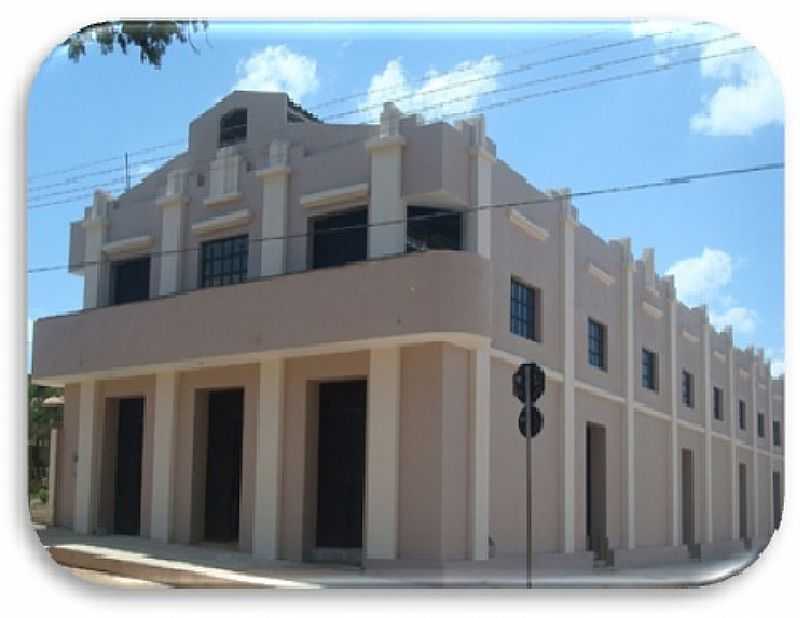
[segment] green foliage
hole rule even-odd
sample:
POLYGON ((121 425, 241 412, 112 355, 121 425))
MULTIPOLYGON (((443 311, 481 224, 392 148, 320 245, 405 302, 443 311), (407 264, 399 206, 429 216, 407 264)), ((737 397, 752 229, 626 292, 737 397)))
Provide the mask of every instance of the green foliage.
POLYGON ((53 396, 58 396, 63 394, 63 389, 59 388, 35 385, 29 382, 28 387, 29 415, 29 438, 33 440, 47 438, 54 423, 57 419, 58 409, 43 407, 42 402, 47 398, 53 396))
POLYGON ((149 64, 158 70, 161 66, 162 59, 167 47, 175 42, 188 43, 196 53, 200 53, 192 40, 192 35, 198 33, 202 27, 203 32, 207 31, 208 22, 199 20, 186 20, 182 21, 135 21, 105 22, 89 25, 69 37, 62 45, 67 47, 68 58, 77 63, 86 53, 86 42, 92 42, 98 45, 102 54, 106 55, 113 52, 116 46, 126 55, 130 46, 139 47, 140 62, 149 64))

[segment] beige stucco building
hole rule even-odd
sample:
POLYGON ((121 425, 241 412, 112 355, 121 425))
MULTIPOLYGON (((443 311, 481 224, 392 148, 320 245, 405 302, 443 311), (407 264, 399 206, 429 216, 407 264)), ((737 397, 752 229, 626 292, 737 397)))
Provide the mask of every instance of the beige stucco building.
POLYGON ((618 564, 720 555, 746 542, 764 546, 780 519, 783 483, 783 379, 773 379, 762 350, 734 348, 731 331, 715 332, 704 307, 689 308, 676 299, 673 278, 656 274, 652 249, 634 259, 628 239, 605 241, 581 224, 568 191, 540 192, 499 158, 480 118, 454 124, 425 123, 386 104, 379 125, 322 124, 280 93, 233 92, 190 124, 188 149, 115 200, 101 191, 71 229, 70 270, 84 277, 84 309, 35 321, 32 372, 39 383, 65 385, 65 413, 56 453, 55 522, 84 533, 121 531, 175 543, 226 542, 265 559, 365 561, 367 565, 517 560, 525 549, 524 442, 516 425, 520 404, 512 395, 511 376, 520 362, 536 361, 547 373, 544 432, 534 440, 534 539, 537 564, 590 565, 595 557, 618 564))

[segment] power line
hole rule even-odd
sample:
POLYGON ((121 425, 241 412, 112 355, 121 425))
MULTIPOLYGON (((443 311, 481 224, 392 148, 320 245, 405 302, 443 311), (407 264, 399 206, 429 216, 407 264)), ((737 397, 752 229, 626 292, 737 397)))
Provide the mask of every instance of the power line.
MULTIPOLYGON (((451 210, 413 217, 410 221, 417 222, 460 213, 467 214, 488 210, 540 205, 557 201, 565 197, 572 199, 647 190, 689 184, 693 182, 746 174, 780 170, 784 169, 784 163, 781 161, 758 164, 746 167, 732 168, 694 173, 664 178, 659 180, 592 189, 555 196, 519 201, 482 205, 456 210, 451 210)), ((409 218, 403 218, 375 223, 358 224, 325 230, 268 237, 257 237, 248 239, 248 243, 258 243, 276 240, 289 240, 353 230, 408 223, 409 218)), ((103 264, 112 261, 107 259, 32 268, 26 272, 32 274, 103 264)), ((166 251, 158 251, 147 253, 149 257, 178 254, 199 251, 199 246, 166 251)))

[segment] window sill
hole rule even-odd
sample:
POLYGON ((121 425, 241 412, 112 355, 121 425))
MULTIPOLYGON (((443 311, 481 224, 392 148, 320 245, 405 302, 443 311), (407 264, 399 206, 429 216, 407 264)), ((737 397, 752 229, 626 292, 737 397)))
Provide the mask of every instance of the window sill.
POLYGON ((234 193, 229 193, 217 196, 210 197, 204 200, 204 206, 211 207, 223 205, 236 201, 240 200, 242 196, 240 192, 236 192, 234 193))

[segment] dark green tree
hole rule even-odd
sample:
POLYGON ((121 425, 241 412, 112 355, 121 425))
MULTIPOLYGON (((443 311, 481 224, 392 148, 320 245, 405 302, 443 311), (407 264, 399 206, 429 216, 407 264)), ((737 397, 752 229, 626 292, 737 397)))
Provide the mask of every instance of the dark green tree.
POLYGON ((97 43, 103 56, 111 53, 118 47, 125 55, 131 46, 139 48, 140 62, 149 64, 158 70, 161 66, 162 60, 168 46, 176 42, 189 44, 195 52, 200 53, 191 36, 200 32, 206 33, 208 22, 200 20, 184 20, 182 21, 134 21, 104 22, 88 25, 72 35, 61 44, 67 48, 68 57, 74 62, 78 62, 86 53, 86 43, 97 43))

